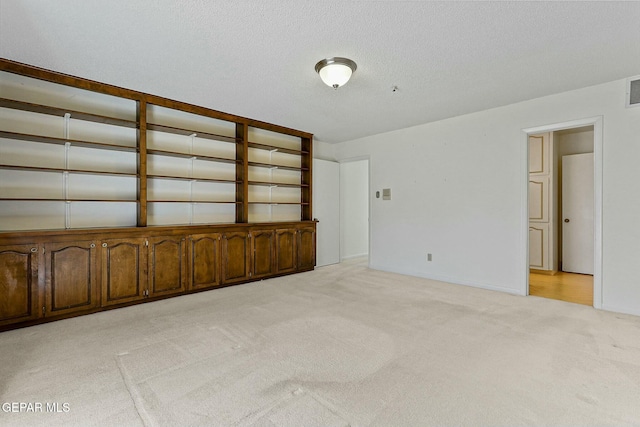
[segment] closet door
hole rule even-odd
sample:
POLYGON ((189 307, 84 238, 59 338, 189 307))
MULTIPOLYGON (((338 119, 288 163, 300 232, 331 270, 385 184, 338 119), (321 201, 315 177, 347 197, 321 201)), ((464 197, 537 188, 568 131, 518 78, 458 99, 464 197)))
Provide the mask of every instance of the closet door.
POLYGON ((317 266, 321 266, 340 263, 340 164, 336 162, 314 159, 313 164, 313 199, 314 215, 319 221, 317 225, 317 266))

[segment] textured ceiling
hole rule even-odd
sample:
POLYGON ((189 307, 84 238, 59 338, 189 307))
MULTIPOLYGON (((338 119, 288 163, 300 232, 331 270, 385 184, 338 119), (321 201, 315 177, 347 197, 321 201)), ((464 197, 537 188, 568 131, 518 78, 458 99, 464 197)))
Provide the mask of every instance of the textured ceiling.
POLYGON ((77 0, 0 0, 0 56, 5 58, 314 133, 318 141, 339 142, 640 74, 640 2, 509 2, 335 1, 77 0), (352 58, 359 66, 349 83, 336 91, 324 85, 314 71, 315 62, 332 55, 352 58))

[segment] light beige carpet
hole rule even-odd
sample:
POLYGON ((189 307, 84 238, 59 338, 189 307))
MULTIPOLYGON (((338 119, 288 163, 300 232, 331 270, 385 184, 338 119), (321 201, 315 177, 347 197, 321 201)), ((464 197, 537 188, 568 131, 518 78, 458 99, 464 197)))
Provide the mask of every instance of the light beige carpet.
POLYGON ((207 292, 1 333, 0 343, 0 425, 5 426, 437 426, 513 426, 524 425, 567 426, 640 425, 640 318, 599 311, 584 306, 533 297, 521 297, 371 270, 363 262, 348 262, 301 274, 207 292), (10 403, 42 403, 42 412, 7 412, 10 403))

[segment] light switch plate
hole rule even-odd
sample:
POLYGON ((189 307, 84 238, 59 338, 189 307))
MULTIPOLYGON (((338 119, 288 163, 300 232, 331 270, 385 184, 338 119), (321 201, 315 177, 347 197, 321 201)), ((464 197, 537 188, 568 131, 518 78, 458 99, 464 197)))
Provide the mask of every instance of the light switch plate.
POLYGON ((391 200, 391 189, 389 188, 385 189, 384 188, 382 194, 383 196, 383 200, 391 200))

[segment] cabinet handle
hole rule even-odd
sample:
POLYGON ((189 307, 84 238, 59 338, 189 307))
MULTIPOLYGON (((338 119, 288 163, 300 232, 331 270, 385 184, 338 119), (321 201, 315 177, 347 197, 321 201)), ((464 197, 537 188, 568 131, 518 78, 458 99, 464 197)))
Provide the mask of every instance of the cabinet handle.
POLYGON ((102 247, 105 248, 109 245, 106 243, 102 243, 102 247))
POLYGON ((96 244, 95 246, 95 243, 91 243, 90 246, 90 248, 95 248, 96 244))
POLYGON ((38 251, 37 247, 34 247, 29 250, 33 253, 36 253, 38 251))

